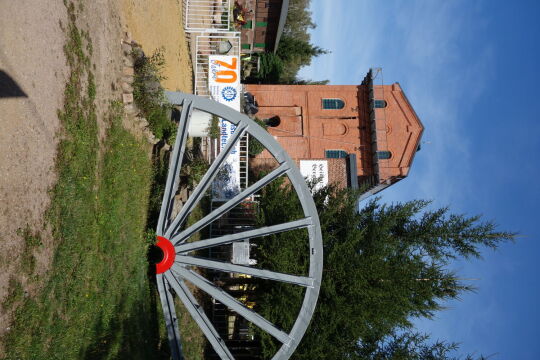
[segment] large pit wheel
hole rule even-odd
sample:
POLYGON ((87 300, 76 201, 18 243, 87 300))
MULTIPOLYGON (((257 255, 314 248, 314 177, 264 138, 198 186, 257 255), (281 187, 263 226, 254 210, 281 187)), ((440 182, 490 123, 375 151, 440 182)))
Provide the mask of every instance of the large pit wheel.
POLYGON ((307 328, 315 309, 321 283, 323 255, 322 240, 319 220, 314 202, 304 179, 293 161, 270 134, 246 116, 214 101, 192 95, 175 92, 165 92, 169 102, 182 107, 177 136, 171 156, 164 195, 156 231, 158 238, 157 246, 163 251, 163 258, 157 266, 156 277, 173 359, 182 359, 179 328, 173 301, 173 293, 180 299, 221 359, 234 359, 226 344, 186 284, 188 282, 275 338, 282 345, 272 359, 288 359, 297 347, 307 328), (301 276, 194 256, 194 251, 303 228, 307 230, 309 238, 309 274, 301 276), (300 201, 304 217, 294 221, 209 238, 189 243, 190 237, 280 176, 287 176, 300 201), (305 288, 303 300, 297 317, 290 331, 284 331, 241 302, 211 281, 200 275, 196 268, 201 268, 230 273, 242 274, 271 281, 288 283, 305 288), (236 143, 247 133, 257 139, 276 159, 278 166, 262 178, 210 212, 200 220, 189 226, 184 225, 189 215, 201 200, 218 174, 219 170, 236 143), (191 115, 195 110, 202 111, 215 115, 236 125, 236 130, 177 214, 173 214, 174 197, 178 189, 179 176, 185 149, 191 115))

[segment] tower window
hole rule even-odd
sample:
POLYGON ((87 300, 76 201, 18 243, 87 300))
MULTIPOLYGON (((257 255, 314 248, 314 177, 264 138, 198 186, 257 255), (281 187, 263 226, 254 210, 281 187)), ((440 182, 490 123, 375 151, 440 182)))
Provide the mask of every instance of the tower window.
POLYGON ((346 158, 347 156, 347 152, 343 150, 325 150, 325 158, 346 158))
POLYGON ((385 108, 387 106, 387 102, 384 100, 375 100, 374 103, 374 107, 377 108, 385 108))
POLYGON ((392 157, 392 153, 389 151, 377 151, 377 158, 380 159, 390 159, 392 157))
POLYGON ((345 105, 344 101, 343 100, 334 98, 335 99, 322 99, 322 108, 325 109, 333 110, 336 109, 343 109, 345 105))

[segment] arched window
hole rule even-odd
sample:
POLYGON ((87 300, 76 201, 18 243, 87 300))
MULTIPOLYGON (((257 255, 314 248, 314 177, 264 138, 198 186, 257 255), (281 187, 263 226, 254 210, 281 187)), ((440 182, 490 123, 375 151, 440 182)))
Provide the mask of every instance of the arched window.
POLYGON ((385 108, 387 106, 387 102, 384 100, 375 100, 375 102, 374 107, 377 108, 385 108))
POLYGON ((344 101, 340 99, 334 98, 330 99, 326 98, 328 99, 322 99, 322 108, 325 109, 333 110, 336 109, 343 109, 345 105, 344 101))
POLYGON ((377 151, 377 158, 380 159, 390 159, 392 157, 392 153, 389 151, 377 151))
POLYGON ((347 152, 343 150, 325 150, 325 157, 328 158, 346 158, 347 156, 347 152))

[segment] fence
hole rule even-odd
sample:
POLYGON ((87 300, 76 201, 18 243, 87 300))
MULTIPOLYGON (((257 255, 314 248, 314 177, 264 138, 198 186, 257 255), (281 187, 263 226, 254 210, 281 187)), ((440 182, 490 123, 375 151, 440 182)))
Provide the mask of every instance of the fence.
MULTIPOLYGON (((199 96, 210 97, 210 92, 208 86, 209 55, 232 55, 240 57, 240 32, 226 32, 228 33, 210 34, 203 34, 196 36, 195 43, 194 86, 194 93, 199 96)), ((239 143, 240 159, 240 185, 241 189, 247 188, 248 178, 248 136, 246 135, 241 138, 239 143)), ((208 148, 212 147, 208 144, 208 148)), ((214 147, 217 151, 217 146, 214 147)))
POLYGON ((184 27, 187 32, 227 32, 231 29, 232 11, 232 7, 231 0, 183 0, 183 11, 184 27))
MULTIPOLYGON (((260 352, 259 343, 254 341, 250 329, 250 324, 235 312, 213 298, 209 310, 209 316, 216 330, 232 352, 236 359, 254 359, 260 352)), ((251 201, 247 200, 232 209, 210 225, 209 229, 211 238, 241 232, 255 228, 257 223, 257 216, 259 205, 258 201, 251 201)), ((228 293, 247 306, 253 306, 249 304, 250 297, 250 283, 254 280, 249 277, 242 277, 237 274, 225 273, 218 271, 209 270, 207 275, 213 282, 222 284, 222 286, 228 293)), ((234 245, 228 244, 209 249, 208 257, 217 260, 235 262, 234 245)), ((220 359, 211 350, 208 355, 208 359, 220 359)), ((211 209, 219 207, 223 203, 211 203, 211 209)), ((250 246, 249 240, 245 240, 241 245, 250 246)), ((249 258, 249 249, 246 254, 241 254, 249 258)))
POLYGON ((241 45, 239 32, 227 32, 229 33, 211 34, 204 34, 196 36, 195 46, 194 69, 195 82, 194 91, 196 95, 210 97, 208 86, 209 55, 232 55, 240 57, 240 49, 241 45))

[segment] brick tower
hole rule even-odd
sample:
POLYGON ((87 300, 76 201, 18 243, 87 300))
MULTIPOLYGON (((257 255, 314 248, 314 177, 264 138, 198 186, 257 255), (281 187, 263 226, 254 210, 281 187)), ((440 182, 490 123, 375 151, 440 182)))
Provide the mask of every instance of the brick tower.
MULTIPOLYGON (((424 128, 421 122, 398 83, 387 85, 377 84, 380 74, 380 69, 371 69, 360 85, 246 85, 246 90, 254 95, 259 107, 258 119, 272 119, 269 131, 289 154, 302 167, 303 163, 312 163, 323 164, 327 170, 326 178, 329 183, 333 182, 354 188, 360 187, 366 190, 362 198, 378 192, 404 178, 408 175, 415 154, 420 148, 420 141, 424 128)), ((255 167, 261 166, 272 156, 266 151, 254 158, 251 165, 255 167)))

